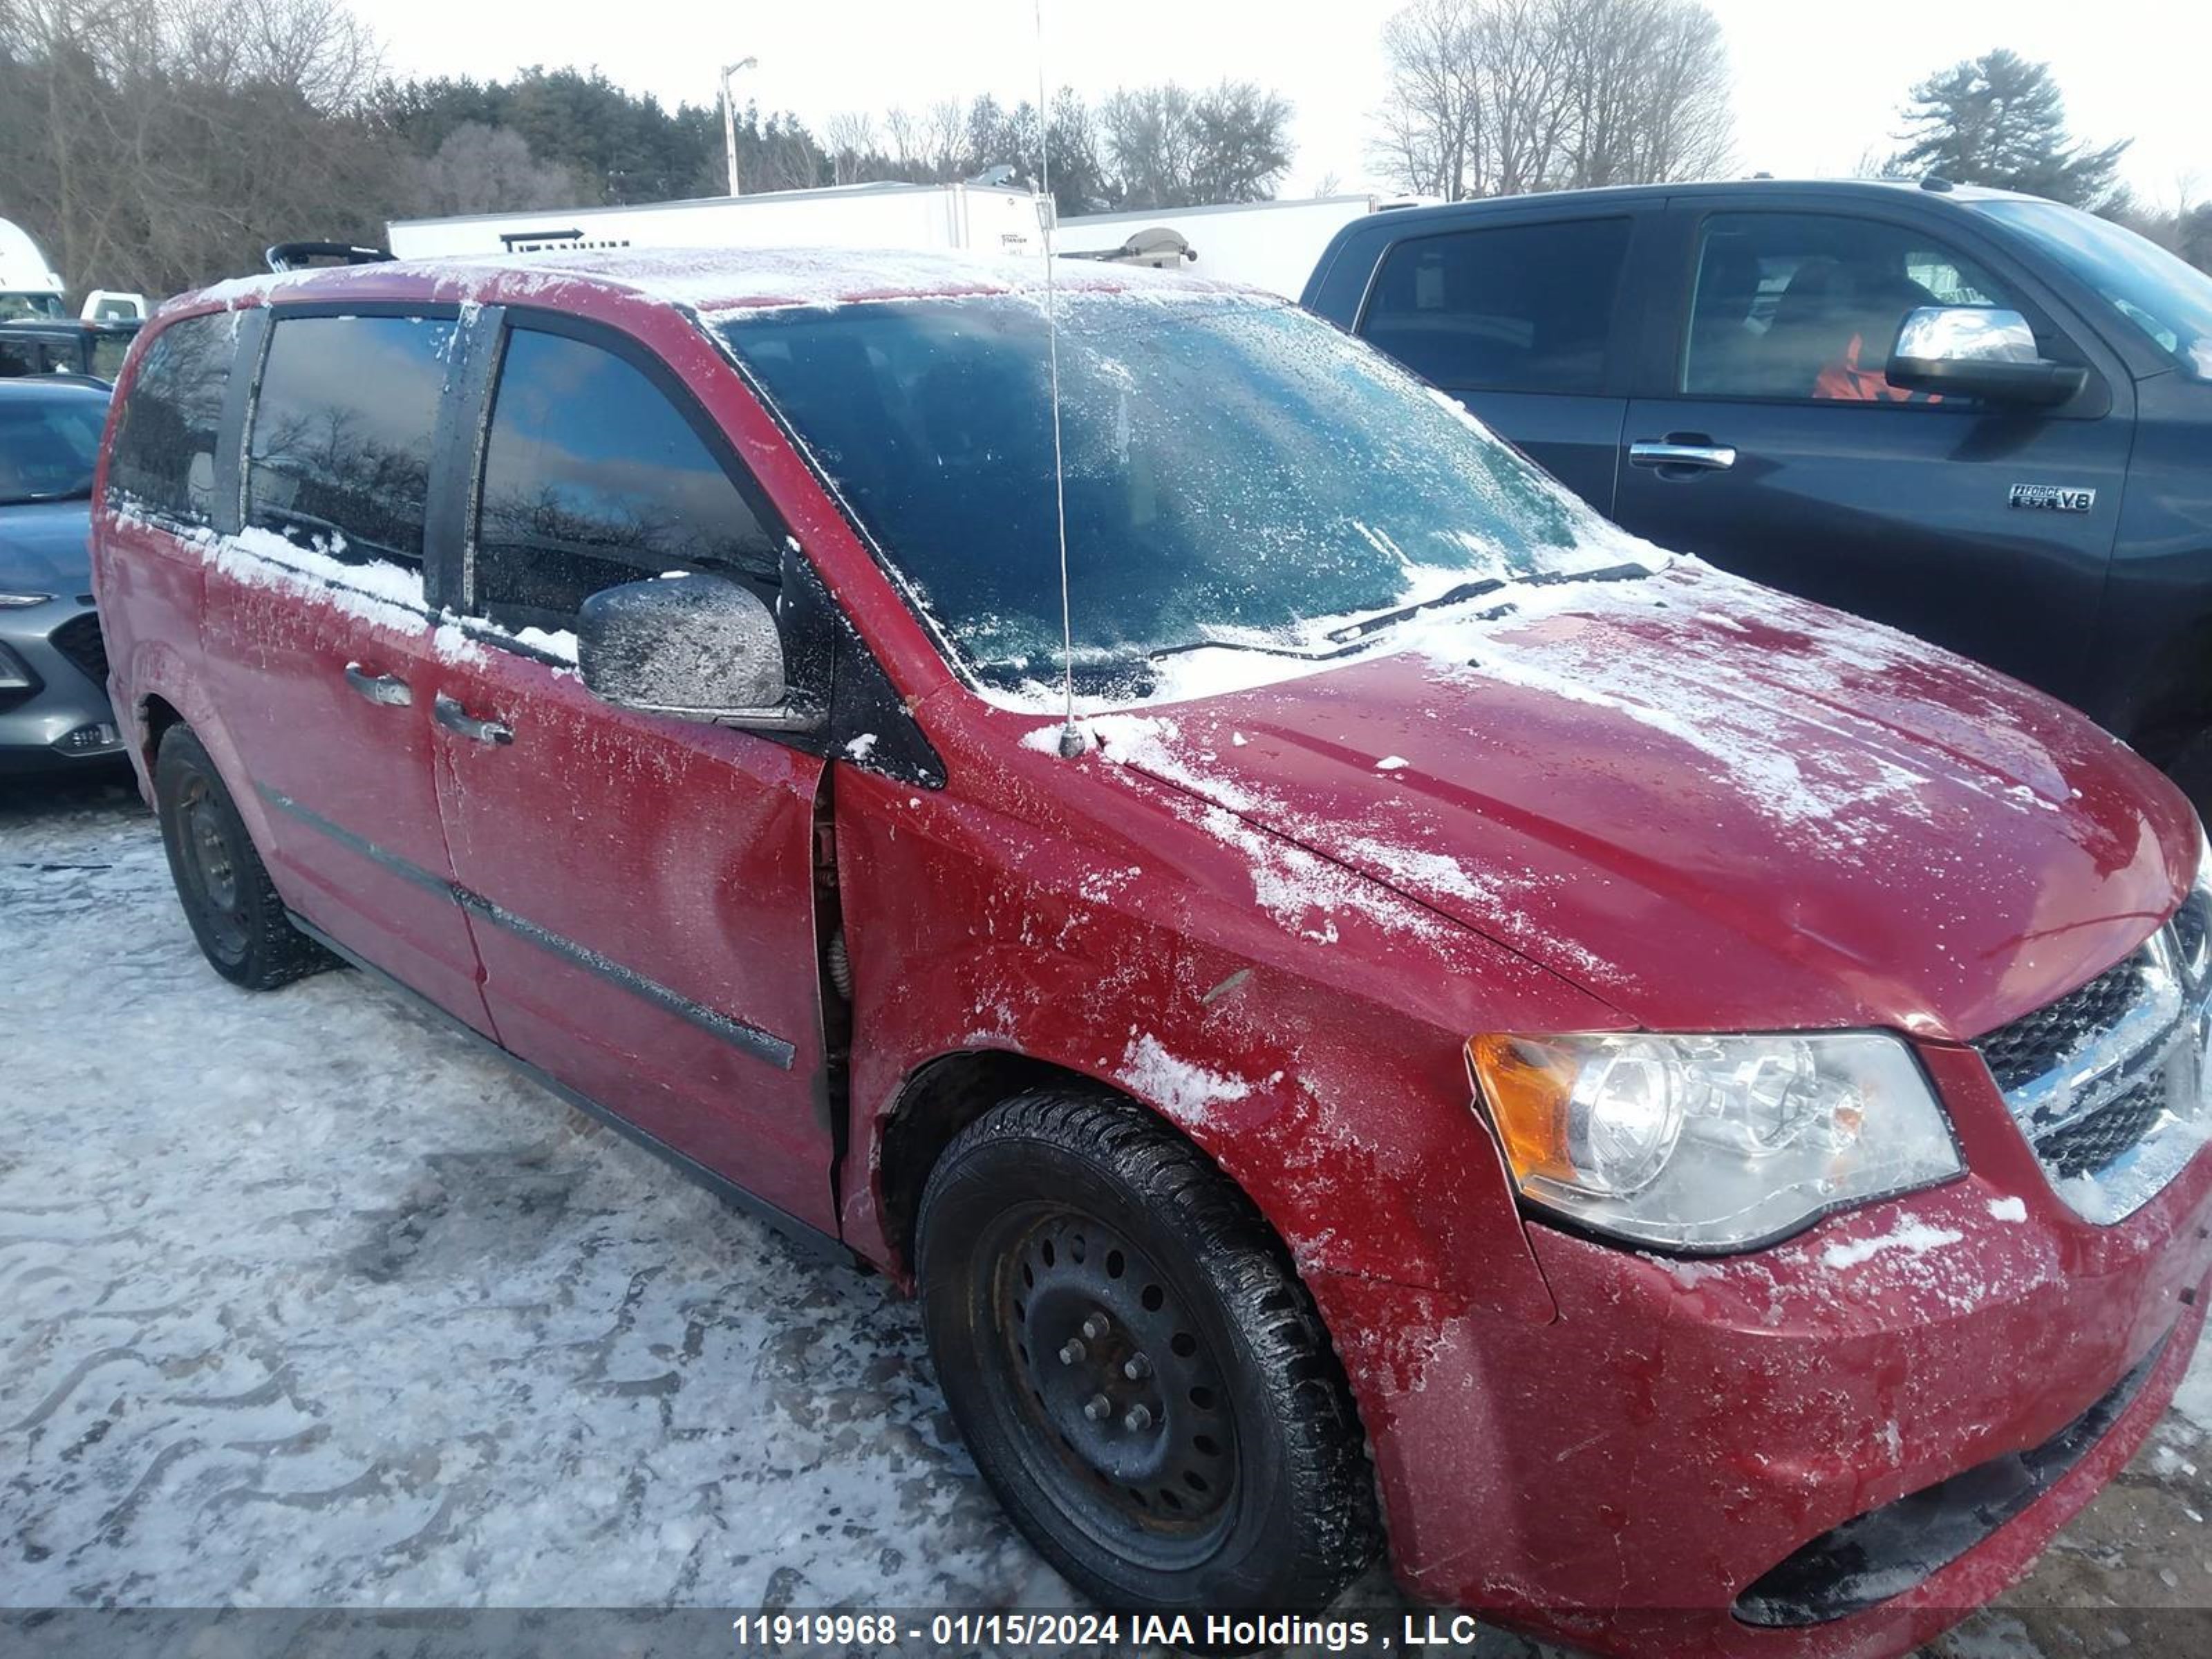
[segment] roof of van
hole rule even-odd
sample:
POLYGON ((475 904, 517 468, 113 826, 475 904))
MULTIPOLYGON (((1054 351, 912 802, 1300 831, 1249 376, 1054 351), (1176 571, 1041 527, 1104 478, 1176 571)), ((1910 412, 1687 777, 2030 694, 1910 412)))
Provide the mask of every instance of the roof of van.
MULTIPOLYGON (((898 250, 748 248, 525 253, 397 261, 297 270, 223 282, 172 301, 169 307, 202 309, 210 301, 234 307, 288 301, 410 300, 453 303, 556 303, 562 289, 579 286, 626 293, 714 315, 911 298, 1000 295, 1042 295, 1047 285, 1043 264, 960 253, 898 250)), ((1244 294, 1267 299, 1261 291, 1176 273, 1057 260, 1051 270, 1054 286, 1072 292, 1128 292, 1160 297, 1244 294)))
POLYGON ((1534 202, 1590 204, 1648 200, 1656 198, 1694 198, 1741 195, 1747 192, 1802 193, 1893 199, 1903 194, 1942 200, 2040 199, 2014 191, 1936 179, 1787 179, 1765 178, 1708 180, 1688 183, 1620 185, 1509 197, 1473 198, 1450 203, 1390 208, 1376 217, 1383 222, 1401 222, 1407 219, 1527 206, 1534 202))

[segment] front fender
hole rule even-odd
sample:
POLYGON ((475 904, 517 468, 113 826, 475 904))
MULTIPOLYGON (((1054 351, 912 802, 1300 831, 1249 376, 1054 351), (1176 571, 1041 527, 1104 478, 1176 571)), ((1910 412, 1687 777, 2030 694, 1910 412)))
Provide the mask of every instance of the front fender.
POLYGON ((1589 1018, 1580 993, 1472 932, 1454 927, 1378 942, 1348 924, 1333 944, 1291 935, 1251 902, 1250 870, 1199 828, 1121 793, 1115 816, 1054 811, 1052 824, 1017 818, 945 792, 920 793, 874 775, 841 768, 836 795, 839 887, 855 988, 850 1147, 842 1218, 848 1243, 897 1272, 903 1248, 887 1209, 883 1152, 888 1127, 918 1073, 948 1054, 1005 1053, 1113 1086, 1170 1121, 1245 1190, 1284 1239, 1301 1269, 1437 1288, 1467 1305, 1540 1322, 1554 1315, 1493 1141, 1471 1109, 1461 1052, 1473 1001, 1508 1025, 1589 1018))

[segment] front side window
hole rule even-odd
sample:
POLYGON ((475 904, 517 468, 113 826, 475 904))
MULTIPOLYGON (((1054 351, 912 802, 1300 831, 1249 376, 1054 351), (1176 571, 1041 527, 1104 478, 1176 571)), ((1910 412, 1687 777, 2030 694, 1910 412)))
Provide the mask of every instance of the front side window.
MULTIPOLYGON (((1091 694, 1118 699, 1155 695, 1170 675, 1168 660, 1198 646, 1318 657, 1339 652, 1379 614, 1477 586, 1625 563, 1620 535, 1438 394, 1358 341, 1286 305, 1136 289, 1060 297, 1058 349, 1073 666, 1091 694)), ((794 309, 728 320, 722 330, 975 680, 1018 696, 1053 676, 1062 651, 1047 313, 1035 297, 1013 295, 794 309)))
POLYGON ((585 598, 606 587, 670 574, 713 571, 766 583, 774 581, 781 551, 729 475, 684 415, 639 368, 599 346, 557 334, 518 327, 507 338, 482 465, 482 492, 472 556, 474 602, 478 611, 503 624, 559 629, 571 625, 585 598))
POLYGON ((1927 306, 2021 308, 2018 301, 1979 264, 1915 230, 1869 219, 1812 214, 1718 214, 1705 222, 1679 390, 1688 395, 1887 404, 1946 401, 1889 386, 1884 373, 1899 327, 1910 311, 1927 306))
POLYGON ((1605 351, 1619 282, 1626 260, 1631 221, 1616 218, 1501 227, 1407 240, 1394 247, 1382 264, 1360 325, 1362 336, 1441 387, 1594 394, 1604 385, 1605 351))
POLYGON ((183 525, 204 526, 209 522, 216 471, 215 461, 234 353, 234 316, 220 313, 182 319, 162 328, 148 343, 119 415, 109 461, 107 491, 112 504, 183 525))
POLYGON ((255 403, 247 465, 247 522, 354 562, 384 561, 419 569, 422 558, 429 457, 457 326, 453 320, 399 316, 281 316, 274 325, 255 403))

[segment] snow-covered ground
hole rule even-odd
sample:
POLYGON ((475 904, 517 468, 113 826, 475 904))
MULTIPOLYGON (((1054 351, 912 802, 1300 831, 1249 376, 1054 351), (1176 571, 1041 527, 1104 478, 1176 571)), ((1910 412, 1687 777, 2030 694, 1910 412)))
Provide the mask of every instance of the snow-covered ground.
MULTIPOLYGON (((204 966, 176 908, 152 821, 126 789, 0 787, 0 1607, 702 1607, 1065 1605, 1070 1594, 1006 1525, 951 1431, 911 1308, 878 1280, 807 1257, 351 973, 333 973, 258 998, 232 989, 204 966)), ((1940 1644, 1951 1659, 2112 1651, 2181 1656, 2212 1650, 2212 1583, 2203 1516, 2212 1513, 2212 1360, 2200 1357, 2177 1409, 2119 1483, 2075 1522, 2025 1585, 1940 1644)), ((1392 1604, 1379 1577, 1353 1592, 1378 1610, 1392 1604)), ((1493 1634, 1485 1656, 1536 1651, 1493 1634)))

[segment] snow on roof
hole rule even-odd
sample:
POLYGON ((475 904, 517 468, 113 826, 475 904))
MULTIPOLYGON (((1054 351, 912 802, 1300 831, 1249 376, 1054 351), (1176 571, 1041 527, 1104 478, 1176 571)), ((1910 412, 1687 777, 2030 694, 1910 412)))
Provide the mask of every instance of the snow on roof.
MULTIPOLYGON (((919 297, 1043 294, 1046 276, 1041 261, 924 250, 781 247, 606 251, 444 258, 300 270, 227 280, 183 297, 182 303, 242 306, 279 295, 306 291, 365 299, 397 293, 449 301, 514 300, 568 283, 580 282, 628 290, 648 298, 714 314, 919 297)), ((1201 277, 1064 260, 1052 267, 1054 286, 1073 293, 1130 292, 1156 297, 1246 295, 1282 304, 1278 297, 1201 277)))

